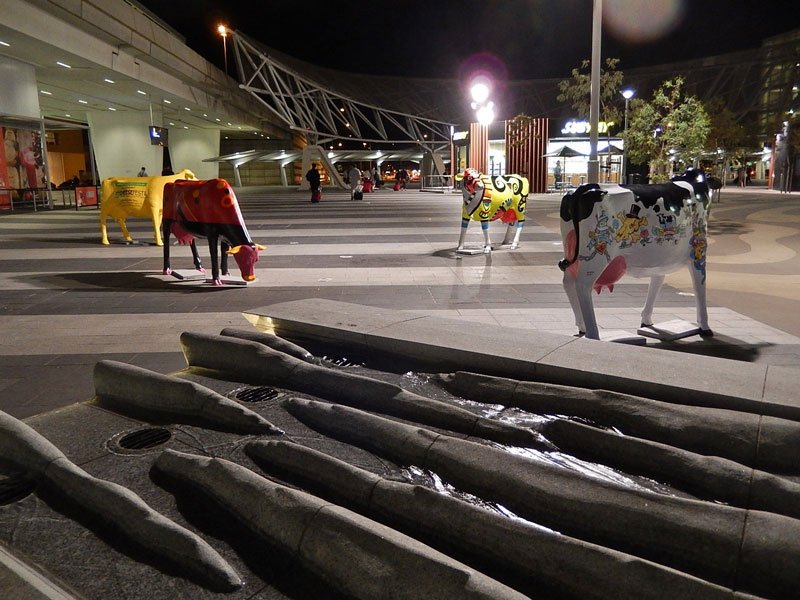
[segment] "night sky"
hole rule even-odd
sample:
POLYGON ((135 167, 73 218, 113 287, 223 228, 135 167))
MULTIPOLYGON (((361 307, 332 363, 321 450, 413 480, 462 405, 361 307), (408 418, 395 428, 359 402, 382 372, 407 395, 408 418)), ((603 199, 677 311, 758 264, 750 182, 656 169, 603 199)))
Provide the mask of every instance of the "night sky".
MULTIPOLYGON (((566 78, 582 59, 591 57, 592 0, 400 0, 396 2, 337 0, 138 0, 187 38, 186 44, 222 69, 223 55, 221 39, 214 30, 220 22, 288 55, 322 66, 360 73, 409 77, 457 78, 477 61, 496 70, 496 76, 509 79, 566 78)), ((758 47, 763 38, 800 28, 800 0, 604 0, 602 56, 621 58, 619 69, 647 66, 758 47)))

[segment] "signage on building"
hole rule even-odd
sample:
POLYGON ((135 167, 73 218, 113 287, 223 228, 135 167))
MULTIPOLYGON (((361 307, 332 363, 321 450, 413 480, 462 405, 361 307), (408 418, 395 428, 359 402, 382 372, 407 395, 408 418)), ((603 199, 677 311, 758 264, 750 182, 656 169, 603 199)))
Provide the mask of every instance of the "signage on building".
POLYGON ((454 131, 452 137, 452 141, 454 145, 458 146, 467 145, 469 142, 469 130, 462 130, 460 131, 454 131))
MULTIPOLYGON (((572 120, 567 122, 561 130, 561 133, 567 135, 585 135, 591 132, 591 124, 587 121, 582 121, 572 120)), ((606 122, 600 121, 598 124, 598 133, 607 133, 609 128, 615 124, 612 122, 606 122)))

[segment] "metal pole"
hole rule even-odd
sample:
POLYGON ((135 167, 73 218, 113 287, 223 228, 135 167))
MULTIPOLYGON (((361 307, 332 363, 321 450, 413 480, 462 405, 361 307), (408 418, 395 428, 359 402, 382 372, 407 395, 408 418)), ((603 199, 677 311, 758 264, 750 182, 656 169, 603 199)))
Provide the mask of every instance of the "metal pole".
POLYGON ((225 73, 227 76, 228 72, 227 49, 226 44, 227 34, 223 34, 223 41, 224 63, 225 73))
POLYGON ((625 97, 624 127, 623 150, 623 156, 621 170, 621 183, 626 184, 627 160, 628 145, 627 138, 628 118, 629 98, 625 97))
POLYGON ((600 71, 601 49, 602 1, 603 0, 593 0, 592 56, 591 63, 591 91, 590 114, 590 156, 588 162, 587 175, 588 183, 599 183, 599 163, 597 151, 598 141, 600 94, 600 71))

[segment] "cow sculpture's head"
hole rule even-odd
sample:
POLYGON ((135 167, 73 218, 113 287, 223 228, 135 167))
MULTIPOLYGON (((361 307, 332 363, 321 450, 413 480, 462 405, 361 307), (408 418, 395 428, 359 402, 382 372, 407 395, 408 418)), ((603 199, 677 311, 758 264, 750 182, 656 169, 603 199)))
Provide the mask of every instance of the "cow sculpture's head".
POLYGON ((227 253, 233 255, 241 272, 242 278, 246 281, 250 282, 256 279, 254 272, 254 266, 258 259, 258 252, 266 248, 259 244, 250 245, 244 244, 231 248, 227 253))
POLYGON ((476 187, 480 182, 480 178, 481 176, 480 172, 473 168, 468 168, 464 170, 463 178, 464 186, 471 194, 475 193, 476 187))

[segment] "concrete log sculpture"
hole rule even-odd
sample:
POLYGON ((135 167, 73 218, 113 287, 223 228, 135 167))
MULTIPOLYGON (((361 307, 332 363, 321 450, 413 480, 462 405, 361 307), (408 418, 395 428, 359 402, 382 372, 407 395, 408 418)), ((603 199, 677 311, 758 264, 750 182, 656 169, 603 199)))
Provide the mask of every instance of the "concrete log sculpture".
POLYGON ((293 556, 305 568, 319 576, 348 597, 365 600, 416 600, 423 598, 462 600, 525 600, 525 596, 411 538, 350 511, 306 493, 271 481, 240 465, 221 459, 204 457, 167 450, 156 461, 155 468, 167 475, 195 487, 218 503, 268 543, 293 556))
POLYGON ((430 469, 457 487, 491 501, 498 502, 523 517, 571 536, 608 547, 668 566, 723 586, 775 598, 794 598, 800 585, 800 521, 780 515, 664 495, 597 480, 549 463, 536 461, 496 448, 392 421, 351 408, 295 398, 287 401, 286 406, 290 413, 318 431, 335 438, 355 444, 401 464, 411 464, 430 469))
POLYGON ((106 521, 133 543, 176 566, 196 580, 213 589, 230 591, 239 588, 243 583, 240 577, 216 551, 198 536, 150 508, 140 497, 123 486, 93 477, 73 463, 54 445, 26 424, 0 411, 0 461, 22 471, 81 509, 106 521))
POLYGON ((272 385, 311 394, 344 404, 465 434, 525 447, 542 447, 539 436, 531 430, 491 420, 454 406, 406 391, 396 385, 364 376, 341 372, 305 362, 256 342, 228 337, 186 332, 180 336, 183 352, 189 365, 225 372, 247 382, 272 385))
POLYGON ((316 358, 306 349, 274 334, 265 333, 252 328, 247 329, 243 328, 224 328, 219 335, 254 341, 309 363, 314 363, 316 358))
POLYGON ((390 524, 446 553, 455 549, 463 556, 469 556, 469 565, 482 570, 488 564, 503 572, 512 571, 513 582, 505 582, 530 595, 547 589, 559 597, 580 600, 604 600, 610 598, 637 598, 644 600, 687 598, 730 600, 736 597, 731 590, 630 555, 589 543, 501 515, 424 487, 386 479, 323 453, 292 442, 274 441, 254 441, 246 445, 246 453, 266 472, 301 486, 313 493, 383 523, 390 524))
POLYGON ((513 406, 539 414, 557 414, 584 417, 602 425, 612 426, 627 434, 664 443, 702 454, 723 457, 761 470, 800 473, 800 422, 725 409, 704 408, 675 404, 614 392, 523 381, 464 372, 440 375, 439 380, 447 390, 473 400, 513 406))
POLYGON ((196 420, 211 427, 235 432, 263 434, 283 434, 281 430, 253 411, 197 383, 158 373, 139 367, 111 360, 104 360, 96 363, 94 370, 95 393, 102 398, 111 399, 112 405, 117 404, 181 422, 196 420))
POLYGON ((706 500, 723 502, 734 506, 776 513, 800 519, 800 484, 780 476, 748 467, 727 459, 702 455, 663 444, 606 431, 576 422, 559 419, 543 422, 537 428, 543 436, 562 451, 575 457, 620 469, 628 473, 642 475, 670 485, 706 500))

